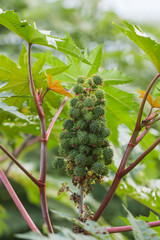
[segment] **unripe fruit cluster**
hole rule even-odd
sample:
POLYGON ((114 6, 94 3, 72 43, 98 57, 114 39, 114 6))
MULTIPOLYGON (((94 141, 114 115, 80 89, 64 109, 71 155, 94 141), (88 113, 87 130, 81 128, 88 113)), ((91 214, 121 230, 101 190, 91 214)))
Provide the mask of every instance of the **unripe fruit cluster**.
MULTIPOLYGON (((101 181, 103 177, 108 174, 108 165, 111 164, 113 153, 112 149, 111 149, 107 138, 110 134, 110 130, 106 127, 105 114, 105 106, 104 93, 102 89, 103 81, 101 76, 97 75, 93 75, 90 79, 83 77, 77 78, 77 83, 74 87, 73 90, 75 94, 75 97, 71 99, 70 103, 71 109, 70 107, 69 114, 70 118, 64 121, 64 129, 60 135, 60 152, 61 156, 65 156, 67 160, 66 170, 68 174, 72 176, 74 185, 80 184, 87 188, 91 189, 90 184, 96 180, 101 181)), ((62 165, 62 159, 59 161, 61 169, 62 165)), ((58 168, 58 160, 54 165, 58 168)))

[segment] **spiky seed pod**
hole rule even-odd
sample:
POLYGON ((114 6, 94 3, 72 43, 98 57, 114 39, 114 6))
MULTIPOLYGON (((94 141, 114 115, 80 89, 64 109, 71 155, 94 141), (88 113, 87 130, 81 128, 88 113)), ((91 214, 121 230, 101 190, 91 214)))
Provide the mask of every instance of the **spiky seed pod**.
POLYGON ((113 150, 112 149, 108 147, 109 148, 104 149, 103 154, 105 162, 105 164, 108 160, 110 162, 112 160, 113 154, 113 150))
POLYGON ((83 154, 89 154, 90 150, 90 149, 91 148, 86 145, 80 145, 79 148, 79 152, 83 154))
POLYGON ((109 159, 105 159, 104 162, 106 166, 110 165, 112 162, 112 158, 107 158, 109 159))
POLYGON ((76 119, 80 116, 80 114, 79 109, 78 109, 74 107, 75 108, 71 108, 69 111, 69 114, 71 118, 76 119))
POLYGON ((96 147, 98 148, 94 148, 92 152, 93 154, 94 155, 101 156, 102 150, 100 147, 96 147))
POLYGON ((102 116, 104 116, 105 112, 103 108, 101 107, 97 107, 93 109, 94 118, 96 119, 102 116))
POLYGON ((86 107, 90 108, 94 107, 94 102, 93 98, 85 98, 84 103, 86 107))
POLYGON ((84 102, 80 102, 78 101, 76 105, 77 108, 81 110, 82 109, 85 107, 84 102))
POLYGON ((84 177, 86 172, 85 171, 84 167, 78 166, 76 168, 75 166, 74 172, 76 177, 80 177, 83 178, 84 177))
POLYGON ((104 94, 103 90, 98 89, 97 91, 96 89, 95 95, 98 100, 100 100, 104 98, 104 94))
POLYGON ((85 130, 87 127, 88 126, 86 121, 85 120, 81 118, 78 122, 77 120, 76 127, 76 128, 81 130, 85 130))
POLYGON ((101 146, 104 148, 105 148, 109 146, 109 141, 106 139, 103 140, 105 141, 101 142, 101 146))
POLYGON ((90 146, 96 145, 97 143, 97 135, 95 134, 89 133, 88 137, 89 139, 88 143, 89 143, 90 146))
POLYGON ((70 160, 74 160, 77 155, 78 155, 78 151, 75 149, 71 151, 70 150, 69 157, 72 159, 70 160))
POLYGON ((68 119, 64 121, 66 122, 63 123, 64 128, 68 130, 70 130, 73 126, 74 124, 72 120, 68 119))
POLYGON ((87 144, 88 142, 88 135, 86 131, 81 131, 80 129, 77 133, 77 135, 78 139, 81 144, 87 144))
POLYGON ((74 91, 77 96, 71 100, 70 104, 71 108, 69 111, 69 114, 72 119, 68 119, 72 123, 60 136, 61 142, 60 146, 61 150, 61 153, 67 157, 67 162, 68 162, 66 167, 67 173, 73 177, 73 184, 76 186, 82 183, 86 192, 90 188, 90 184, 93 179, 96 180, 101 181, 103 176, 108 174, 108 170, 107 166, 111 161, 111 156, 110 159, 108 155, 109 149, 109 142, 105 138, 109 136, 110 133, 106 126, 104 106, 105 106, 104 93, 103 91, 98 89, 98 85, 102 85, 102 78, 98 75, 93 75, 90 79, 86 81, 86 79, 82 77, 77 80, 77 83, 74 87, 74 91))
POLYGON ((95 161, 94 157, 91 155, 87 157, 86 161, 86 165, 89 167, 91 167, 95 161))
POLYGON ((52 164, 55 169, 62 169, 64 166, 64 159, 60 158, 55 158, 52 164))
POLYGON ((87 82, 89 85, 90 86, 94 85, 93 84, 93 83, 92 79, 88 79, 88 82, 87 82))
POLYGON ((80 154, 76 156, 75 161, 76 165, 81 166, 85 166, 86 160, 86 155, 84 154, 80 154))
POLYGON ((68 131, 67 136, 68 140, 69 139, 76 135, 76 129, 72 128, 72 129, 68 131))
POLYGON ((82 94, 83 92, 84 91, 82 86, 78 84, 74 86, 73 90, 75 93, 76 94, 82 94))
POLYGON ((94 75, 93 78, 93 82, 97 85, 101 85, 103 82, 103 80, 101 76, 99 75, 94 75))
POLYGON ((101 162, 97 162, 93 164, 92 168, 93 172, 94 172, 99 175, 100 173, 100 175, 104 173, 103 172, 104 164, 100 163, 101 162))
POLYGON ((73 98, 72 98, 70 102, 70 106, 73 107, 77 104, 78 100, 79 99, 73 98))
POLYGON ((80 143, 78 138, 75 136, 73 136, 69 141, 69 142, 71 145, 71 146, 75 147, 79 145, 79 143, 80 143))
POLYGON ((60 140, 65 139, 67 139, 67 131, 62 131, 64 132, 61 132, 60 136, 60 140))
POLYGON ((85 82, 85 78, 81 77, 80 77, 76 80, 78 81, 76 82, 81 84, 85 82))
POLYGON ((84 97, 84 95, 83 94, 79 94, 78 96, 78 100, 83 101, 84 97))
POLYGON ((73 169, 66 169, 66 172, 68 176, 72 176, 74 172, 73 169))
POLYGON ((100 106, 104 107, 106 105, 106 101, 104 100, 99 100, 95 101, 95 106, 100 106))
POLYGON ((92 112, 89 112, 83 115, 83 116, 86 122, 88 123, 93 119, 93 115, 92 112))
POLYGON ((110 130, 109 129, 105 127, 104 129, 103 127, 100 133, 101 136, 105 138, 109 136, 110 134, 110 130))
POLYGON ((107 166, 103 165, 102 174, 103 176, 107 176, 109 171, 107 166))
POLYGON ((89 130, 90 128, 91 133, 96 133, 100 132, 101 128, 101 125, 99 121, 96 120, 94 121, 89 125, 89 130))

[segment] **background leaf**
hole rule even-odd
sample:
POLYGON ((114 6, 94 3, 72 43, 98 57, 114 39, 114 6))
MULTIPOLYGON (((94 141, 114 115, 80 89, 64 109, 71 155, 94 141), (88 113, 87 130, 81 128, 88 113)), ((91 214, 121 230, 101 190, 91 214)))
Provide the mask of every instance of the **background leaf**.
POLYGON ((133 25, 125 21, 124 22, 128 28, 124 28, 114 23, 114 25, 118 27, 124 34, 128 36, 129 40, 130 39, 142 49, 149 58, 154 65, 158 71, 159 73, 160 71, 160 44, 156 42, 157 41, 151 39, 151 38, 147 36, 147 34, 142 31, 139 26, 133 25))

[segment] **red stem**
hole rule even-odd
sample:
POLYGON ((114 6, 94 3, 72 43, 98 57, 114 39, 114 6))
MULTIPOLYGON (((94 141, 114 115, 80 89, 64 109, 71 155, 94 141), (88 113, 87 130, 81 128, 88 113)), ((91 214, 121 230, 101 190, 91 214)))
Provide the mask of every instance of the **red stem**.
POLYGON ((93 218, 94 221, 97 221, 102 214, 114 195, 119 184, 121 180, 121 176, 120 175, 121 173, 124 169, 130 155, 134 147, 135 147, 136 139, 141 129, 141 125, 140 124, 143 111, 146 100, 150 90, 157 79, 160 75, 160 73, 158 73, 151 82, 148 87, 142 100, 142 102, 139 111, 136 123, 135 128, 129 142, 123 157, 121 161, 120 165, 117 171, 116 175, 110 188, 104 199, 99 208, 95 214, 93 218))
POLYGON ((131 164, 130 165, 130 166, 121 172, 120 175, 121 178, 127 174, 135 167, 140 163, 143 158, 144 160, 144 157, 150 153, 160 142, 160 136, 146 151, 142 154, 131 164))
POLYGON ((7 149, 0 144, 0 148, 13 162, 27 175, 37 186, 41 186, 42 184, 32 175, 22 166, 20 162, 18 162, 16 158, 10 153, 9 153, 7 149))
MULTIPOLYGON (((25 141, 24 141, 20 147, 15 150, 13 155, 14 155, 15 158, 19 156, 22 151, 23 149, 24 151, 24 148, 33 144, 39 141, 40 139, 40 137, 39 136, 32 138, 31 137, 33 136, 29 135, 25 141)), ((0 158, 0 162, 5 161, 8 157, 9 156, 5 155, 0 158)))
POLYGON ((31 44, 29 44, 28 51, 28 62, 29 80, 30 88, 32 95, 34 99, 35 104, 40 121, 41 129, 41 151, 40 170, 40 182, 44 185, 40 187, 39 186, 41 205, 42 213, 44 221, 47 226, 48 230, 50 233, 54 233, 53 230, 50 219, 47 205, 46 190, 46 178, 47 158, 47 142, 46 131, 45 116, 43 110, 42 101, 42 97, 37 95, 36 94, 33 79, 32 75, 31 62, 31 44))
POLYGON ((19 199, 12 187, 7 178, 1 169, 0 170, 0 178, 2 181, 8 192, 13 200, 15 204, 19 210, 24 219, 30 228, 33 232, 36 232, 41 235, 41 234, 36 226, 33 222, 31 218, 30 217, 22 204, 19 199))
MULTIPOLYGON (((65 104, 68 99, 68 97, 65 97, 57 112, 53 118, 50 125, 49 126, 47 132, 47 140, 48 140, 52 129, 56 121, 64 107, 65 104)), ((73 87, 72 87, 69 92, 71 93, 73 91, 73 87)))
MULTIPOLYGON (((107 230, 110 234, 113 233, 125 232, 132 231, 133 230, 131 226, 122 226, 120 227, 112 227, 104 229, 107 230)), ((160 226, 160 221, 156 221, 152 222, 147 222, 145 223, 151 227, 155 227, 160 226)), ((98 229, 97 234, 102 230, 98 229)))

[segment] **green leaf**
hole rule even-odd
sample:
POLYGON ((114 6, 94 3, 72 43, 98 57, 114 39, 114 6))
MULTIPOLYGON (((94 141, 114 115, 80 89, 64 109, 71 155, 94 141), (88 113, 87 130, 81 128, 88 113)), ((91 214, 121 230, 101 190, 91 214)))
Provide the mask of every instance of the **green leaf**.
POLYGON ((5 91, 2 91, 4 92, 0 92, 0 98, 6 98, 14 96, 14 94, 8 91, 9 92, 5 91))
POLYGON ((28 60, 28 56, 27 49, 24 43, 23 42, 23 46, 21 52, 19 56, 19 66, 22 68, 26 69, 27 68, 28 60))
POLYGON ((92 65, 89 70, 87 74, 86 75, 87 77, 91 77, 92 75, 97 73, 102 61, 102 52, 104 44, 102 44, 98 46, 91 51, 88 59, 89 61, 89 63, 90 61, 92 65))
POLYGON ((32 69, 33 76, 34 75, 35 75, 39 74, 43 67, 45 63, 45 55, 44 55, 38 59, 35 63, 32 69))
POLYGON ((128 220, 129 220, 133 230, 133 235, 134 233, 135 240, 151 240, 149 239, 155 240, 159 240, 160 238, 158 236, 156 231, 155 231, 147 225, 144 221, 135 219, 129 211, 125 208, 126 212, 127 210, 128 216, 128 220))
POLYGON ((0 15, 0 24, 11 30, 13 32, 20 36, 20 37, 30 44, 37 44, 42 45, 56 49, 66 54, 67 54, 71 55, 80 59, 87 64, 90 64, 88 60, 86 60, 80 50, 71 38, 67 32, 65 38, 60 38, 52 36, 51 36, 49 31, 41 31, 37 29, 35 23, 31 24, 30 24, 26 21, 21 21, 18 15, 18 14, 13 11, 3 11, 1 8, 0 15))
POLYGON ((151 38, 147 36, 147 34, 142 31, 139 26, 133 25, 125 21, 124 20, 125 25, 129 28, 128 29, 120 26, 114 23, 114 25, 118 27, 123 33, 137 45, 142 49, 149 58, 154 65, 158 71, 159 73, 160 71, 160 44, 156 42, 157 41, 151 39, 151 38))
POLYGON ((116 145, 118 145, 118 125, 121 124, 125 124, 129 129, 133 130, 135 121, 134 111, 138 108, 138 104, 135 103, 134 99, 134 95, 130 93, 128 93, 117 88, 113 87, 109 85, 104 82, 104 87, 106 102, 107 102, 106 107, 106 116, 107 124, 111 132, 110 138, 112 142, 116 145), (113 132, 114 134, 111 133, 113 132))
POLYGON ((108 232, 107 232, 105 228, 101 228, 99 224, 93 221, 91 221, 87 220, 86 223, 84 223, 80 221, 76 218, 74 218, 63 212, 62 214, 62 212, 58 212, 54 210, 50 210, 54 213, 58 215, 62 218, 64 218, 68 220, 81 227, 91 234, 94 238, 95 239, 100 240, 104 240, 106 239, 111 240, 111 239, 108 232), (97 232, 96 229, 100 229, 101 230, 98 235, 96 232, 97 232), (105 235, 104 233, 105 231, 105 235))
POLYGON ((108 70, 104 70, 99 74, 102 75, 103 78, 105 82, 105 84, 112 85, 124 84, 129 83, 133 81, 134 80, 130 77, 115 69, 112 69, 108 70))
MULTIPOLYGON (((28 116, 26 116, 18 111, 17 108, 18 107, 13 106, 9 106, 3 102, 0 101, 0 109, 4 111, 5 112, 7 112, 13 115, 15 115, 15 116, 25 120, 29 121, 27 117, 28 116)), ((3 114, 3 112, 0 113, 1 114, 3 114)))
POLYGON ((53 76, 53 75, 57 75, 61 73, 66 71, 71 65, 65 65, 67 66, 63 66, 56 68, 58 67, 47 69, 46 68, 46 73, 47 75, 50 74, 53 76))

